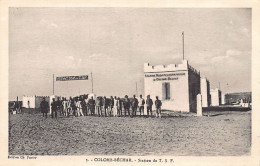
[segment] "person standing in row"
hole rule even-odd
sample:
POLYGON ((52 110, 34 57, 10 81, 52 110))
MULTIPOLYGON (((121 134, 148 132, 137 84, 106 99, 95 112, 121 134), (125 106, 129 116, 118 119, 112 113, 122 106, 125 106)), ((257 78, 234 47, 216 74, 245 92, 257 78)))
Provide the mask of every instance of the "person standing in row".
POLYGON ((41 111, 43 114, 43 118, 45 116, 46 119, 47 117, 47 116, 49 105, 47 101, 46 102, 44 97, 42 101, 40 104, 41 111))
POLYGON ((90 110, 92 117, 95 113, 95 100, 93 99, 93 95, 89 101, 89 104, 90 110))
POLYGON ((137 100, 135 95, 133 95, 133 98, 131 102, 131 108, 132 110, 131 117, 136 116, 136 113, 138 104, 138 100, 137 100))
POLYGON ((78 111, 78 116, 85 116, 83 115, 82 106, 82 101, 81 100, 83 99, 79 98, 78 99, 77 105, 78 111))
POLYGON ((63 108, 62 109, 63 115, 66 116, 67 116, 67 109, 68 101, 65 99, 67 98, 63 98, 62 105, 63 108))
POLYGON ((109 115, 111 116, 113 112, 114 103, 114 99, 112 95, 110 98, 110 103, 109 104, 110 108, 109 115))
POLYGON ((151 98, 150 99, 150 95, 148 95, 146 100, 147 110, 147 116, 149 116, 149 111, 150 113, 151 117, 152 115, 152 108, 153 102, 151 98))
POLYGON ((144 116, 144 107, 145 101, 142 97, 142 95, 140 95, 140 97, 138 99, 138 106, 140 114, 141 116, 142 114, 142 112, 144 116))
POLYGON ((117 99, 116 106, 117 104, 117 114, 118 116, 122 116, 122 102, 119 96, 117 99))
POLYGON ((105 118, 108 114, 108 111, 109 103, 106 97, 107 96, 104 96, 103 101, 104 108, 105 116, 105 118))
POLYGON ((162 104, 161 100, 158 99, 158 96, 156 96, 155 104, 156 108, 156 117, 162 118, 161 117, 161 108, 162 104))
POLYGON ((56 100, 55 102, 55 98, 53 98, 53 100, 51 104, 51 108, 52 110, 51 114, 52 118, 54 118, 54 114, 56 119, 57 118, 57 114, 58 106, 56 100))
POLYGON ((85 101, 85 96, 82 100, 81 104, 82 106, 83 115, 86 116, 87 116, 87 110, 86 105, 87 105, 85 101))
POLYGON ((117 98, 118 97, 114 96, 114 102, 113 111, 113 115, 114 117, 118 116, 117 113, 117 98))
POLYGON ((124 114, 125 112, 124 116, 126 117, 126 112, 128 112, 128 116, 130 116, 130 101, 127 95, 125 95, 124 106, 124 114))
POLYGON ((58 98, 56 102, 57 106, 57 111, 60 112, 60 117, 62 114, 62 103, 59 97, 58 98))
POLYGON ((102 116, 101 107, 101 99, 98 97, 97 97, 95 102, 96 104, 96 113, 98 116, 102 116))
POLYGON ((85 116, 89 115, 89 106, 88 102, 89 100, 88 95, 86 95, 84 100, 85 106, 85 116))
POLYGON ((70 117, 68 116, 72 114, 72 99, 71 96, 68 102, 67 109, 68 115, 66 116, 70 117))

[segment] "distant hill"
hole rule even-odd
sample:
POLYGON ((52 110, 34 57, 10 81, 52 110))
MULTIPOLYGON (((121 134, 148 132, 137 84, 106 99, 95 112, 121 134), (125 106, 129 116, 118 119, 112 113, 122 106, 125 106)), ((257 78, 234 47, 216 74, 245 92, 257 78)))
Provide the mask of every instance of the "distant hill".
POLYGON ((251 102, 252 94, 252 92, 237 92, 235 93, 229 93, 225 94, 225 102, 226 104, 230 104, 239 103, 242 98, 244 101, 245 102, 251 102))

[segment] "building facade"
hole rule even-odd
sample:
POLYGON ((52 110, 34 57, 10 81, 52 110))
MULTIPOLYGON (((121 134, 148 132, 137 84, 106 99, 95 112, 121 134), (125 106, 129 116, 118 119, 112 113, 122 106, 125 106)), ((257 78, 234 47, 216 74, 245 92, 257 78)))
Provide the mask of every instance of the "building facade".
POLYGON ((216 89, 212 89, 210 90, 211 98, 211 106, 218 106, 222 104, 221 101, 222 103, 222 96, 221 92, 217 87, 216 89))
POLYGON ((47 102, 51 101, 50 100, 50 97, 48 96, 38 96, 34 95, 36 96, 23 96, 22 105, 22 107, 27 108, 39 108, 40 106, 40 104, 44 97, 47 102))
POLYGON ((200 73, 195 69, 189 65, 187 60, 183 60, 181 64, 160 65, 156 66, 150 66, 148 62, 144 64, 144 88, 145 98, 148 94, 154 102, 157 95, 162 102, 162 109, 177 111, 188 112, 196 112, 197 103, 196 102, 196 97, 200 92, 200 73))
POLYGON ((202 103, 202 107, 209 107, 210 105, 211 100, 210 93, 210 84, 208 79, 206 78, 201 78, 201 87, 202 103))

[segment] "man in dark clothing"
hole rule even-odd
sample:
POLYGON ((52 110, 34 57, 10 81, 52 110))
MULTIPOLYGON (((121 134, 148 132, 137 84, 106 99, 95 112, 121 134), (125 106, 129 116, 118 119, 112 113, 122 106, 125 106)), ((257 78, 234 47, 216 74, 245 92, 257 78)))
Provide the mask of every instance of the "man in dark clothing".
POLYGON ((109 114, 111 117, 113 110, 114 104, 114 100, 113 96, 111 96, 109 106, 110 104, 110 109, 109 114))
POLYGON ((124 106, 124 112, 126 117, 126 112, 128 112, 129 117, 130 115, 130 101, 127 95, 125 95, 124 106))
POLYGON ((56 102, 54 97, 53 99, 53 103, 52 101, 51 106, 52 111, 51 114, 52 118, 54 118, 54 114, 56 119, 57 117, 57 112, 58 108, 57 101, 56 102))
POLYGON ((47 116, 49 105, 47 101, 46 102, 44 97, 43 100, 40 104, 41 111, 43 114, 43 118, 45 116, 47 119, 47 116))
POLYGON ((122 116, 122 102, 119 96, 117 99, 117 104, 116 102, 117 108, 117 114, 118 116, 122 116))
POLYGON ((105 114, 105 118, 108 114, 108 110, 109 102, 107 98, 105 97, 107 96, 104 96, 103 101, 104 110, 105 114))
POLYGON ((97 97, 95 103, 96 109, 96 113, 98 116, 102 116, 102 107, 101 109, 102 105, 101 98, 99 97, 97 97))
POLYGON ((95 109, 95 100, 93 99, 93 95, 89 101, 89 104, 91 115, 94 115, 95 109))
POLYGON ((150 100, 150 95, 148 95, 146 100, 147 110, 147 116, 149 116, 149 111, 151 115, 152 117, 152 108, 153 102, 151 98, 150 100))
POLYGON ((81 103, 82 107, 83 115, 86 116, 87 116, 86 105, 86 103, 85 98, 83 98, 81 103))
POLYGON ((132 112, 131 117, 136 116, 136 113, 138 104, 138 100, 137 100, 135 95, 133 95, 133 98, 131 102, 131 106, 132 112))
POLYGON ((57 107, 57 111, 61 112, 60 113, 60 117, 62 114, 62 102, 58 96, 58 100, 56 102, 57 107))
POLYGON ((161 108, 162 104, 161 100, 158 99, 158 96, 156 96, 155 104, 156 108, 156 117, 160 117, 161 119, 161 108))

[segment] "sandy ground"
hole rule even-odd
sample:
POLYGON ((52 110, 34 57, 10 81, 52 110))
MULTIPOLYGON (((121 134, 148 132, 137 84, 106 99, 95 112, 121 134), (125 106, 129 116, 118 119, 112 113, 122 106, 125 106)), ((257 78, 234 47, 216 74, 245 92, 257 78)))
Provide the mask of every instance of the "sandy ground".
POLYGON ((210 116, 196 117, 192 114, 186 114, 174 113, 169 116, 164 115, 162 119, 156 118, 150 118, 138 117, 134 118, 124 117, 93 117, 89 116, 85 117, 60 117, 57 119, 43 118, 41 113, 30 114, 26 113, 9 116, 9 154, 12 155, 167 155, 212 156, 219 155, 223 156, 240 155, 249 155, 251 147, 251 111, 243 112, 234 112, 229 111, 221 112, 214 112, 204 113, 210 116))

